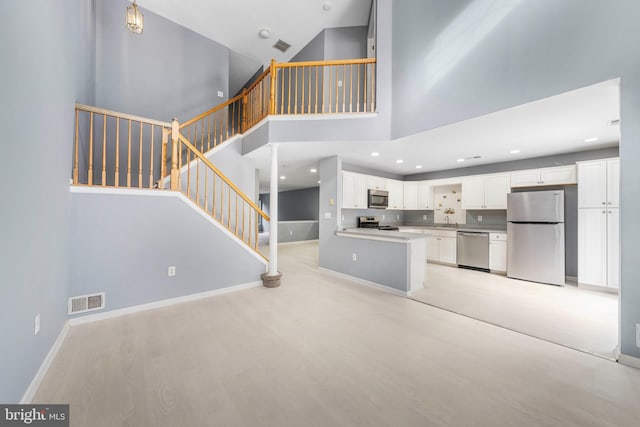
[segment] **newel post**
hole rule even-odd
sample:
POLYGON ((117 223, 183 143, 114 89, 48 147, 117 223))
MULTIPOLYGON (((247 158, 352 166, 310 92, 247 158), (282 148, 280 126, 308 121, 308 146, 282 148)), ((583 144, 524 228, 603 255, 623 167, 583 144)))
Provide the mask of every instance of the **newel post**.
POLYGON ((178 160, 178 153, 179 131, 179 122, 175 117, 172 121, 172 131, 171 135, 172 139, 172 146, 171 169, 171 191, 179 191, 180 187, 179 179, 178 160))
POLYGON ((276 106, 275 94, 276 82, 276 64, 275 59, 272 59, 270 66, 270 97, 269 110, 268 114, 271 115, 275 114, 276 106))
POLYGON ((247 111, 248 99, 247 92, 246 88, 243 88, 242 95, 242 125, 241 132, 244 133, 247 129, 247 111))

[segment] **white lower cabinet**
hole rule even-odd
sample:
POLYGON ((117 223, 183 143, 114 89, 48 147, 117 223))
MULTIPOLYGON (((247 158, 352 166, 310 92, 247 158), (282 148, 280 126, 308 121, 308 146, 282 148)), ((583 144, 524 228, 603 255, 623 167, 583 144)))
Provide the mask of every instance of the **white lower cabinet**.
POLYGON ((456 245, 457 247, 457 239, 455 231, 440 230, 428 230, 427 233, 428 233, 426 241, 427 256, 427 260, 430 261, 455 265, 457 262, 456 245))
POLYGON ((506 233, 490 233, 489 248, 489 267, 491 271, 502 272, 507 272, 507 237, 506 233))
POLYGON ((619 288, 619 208, 600 209, 587 208, 589 209, 579 209, 578 216, 578 283, 583 284, 606 287, 615 289, 619 288))

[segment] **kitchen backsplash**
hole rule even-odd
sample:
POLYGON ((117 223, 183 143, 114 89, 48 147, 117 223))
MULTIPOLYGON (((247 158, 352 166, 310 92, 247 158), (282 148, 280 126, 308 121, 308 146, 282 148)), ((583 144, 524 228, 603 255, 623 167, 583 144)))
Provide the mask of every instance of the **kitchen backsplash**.
POLYGON ((346 229, 358 227, 358 216, 373 216, 378 218, 381 225, 402 225, 404 222, 404 217, 407 212, 398 210, 378 209, 342 209, 342 214, 343 218, 341 222, 342 223, 341 227, 346 229))
POLYGON ((430 210, 412 210, 410 211, 404 211, 404 221, 403 225, 414 226, 430 226, 434 224, 434 211, 430 210))
POLYGON ((506 217, 507 210, 466 210, 466 224, 493 225, 498 225, 506 227, 507 222, 506 217), (483 218, 480 222, 479 217, 483 218))

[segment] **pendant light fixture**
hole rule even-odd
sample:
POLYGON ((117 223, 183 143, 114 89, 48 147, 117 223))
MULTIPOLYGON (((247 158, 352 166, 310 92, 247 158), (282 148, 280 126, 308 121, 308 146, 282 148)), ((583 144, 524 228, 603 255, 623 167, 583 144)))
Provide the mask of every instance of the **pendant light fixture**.
POLYGON ((133 0, 132 5, 127 7, 126 20, 126 25, 127 29, 136 34, 141 34, 143 31, 143 24, 144 18, 143 14, 139 11, 135 0, 133 0))

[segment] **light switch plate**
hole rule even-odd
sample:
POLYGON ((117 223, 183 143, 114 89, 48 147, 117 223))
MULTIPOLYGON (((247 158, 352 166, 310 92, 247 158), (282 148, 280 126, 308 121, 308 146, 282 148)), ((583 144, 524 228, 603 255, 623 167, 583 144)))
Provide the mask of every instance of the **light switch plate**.
POLYGON ((221 98, 225 97, 224 96, 224 95, 223 91, 217 91, 217 96, 221 98))
POLYGON ((332 215, 331 217, 331 212, 325 212, 324 215, 324 219, 331 219, 332 215))

